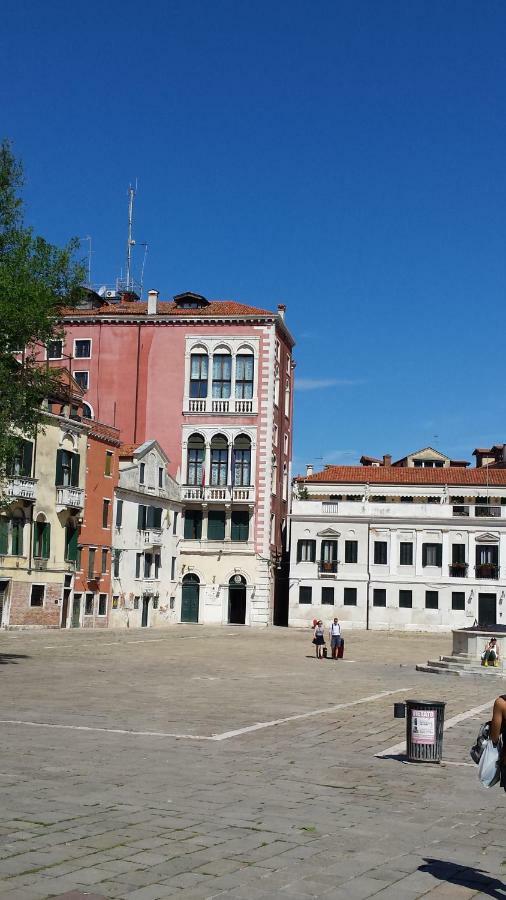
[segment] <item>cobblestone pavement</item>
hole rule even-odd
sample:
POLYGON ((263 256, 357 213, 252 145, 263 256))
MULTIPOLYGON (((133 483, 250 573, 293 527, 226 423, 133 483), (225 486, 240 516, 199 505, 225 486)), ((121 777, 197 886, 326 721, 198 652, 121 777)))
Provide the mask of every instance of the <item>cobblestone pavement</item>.
POLYGON ((461 720, 445 734, 445 761, 441 766, 408 764, 397 758, 377 758, 374 754, 401 741, 405 722, 393 719, 393 702, 409 697, 447 700, 447 719, 490 701, 506 687, 499 677, 446 677, 415 673, 414 664, 450 650, 450 637, 356 632, 347 636, 345 661, 317 661, 307 632, 182 626, 169 631, 2 633, 0 637, 0 678, 2 682, 0 786, 3 807, 0 828, 0 896, 14 900, 55 897, 124 898, 135 900, 226 898, 289 898, 330 897, 334 900, 505 897, 506 841, 503 824, 506 795, 497 787, 488 792, 481 788, 467 751, 486 712, 461 720))

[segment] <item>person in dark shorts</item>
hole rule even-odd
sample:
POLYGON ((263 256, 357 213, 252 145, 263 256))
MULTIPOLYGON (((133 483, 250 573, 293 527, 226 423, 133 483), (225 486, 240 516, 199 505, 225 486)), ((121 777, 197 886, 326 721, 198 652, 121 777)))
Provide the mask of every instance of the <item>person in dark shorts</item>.
POLYGON ((322 620, 319 620, 316 625, 314 630, 314 634, 313 643, 315 644, 316 658, 323 659, 323 648, 325 644, 324 634, 324 630, 322 620))
POLYGON ((501 695, 495 700, 493 710, 490 731, 490 738, 495 746, 498 742, 500 737, 503 736, 500 760, 500 785, 506 790, 506 719, 506 695, 501 695))

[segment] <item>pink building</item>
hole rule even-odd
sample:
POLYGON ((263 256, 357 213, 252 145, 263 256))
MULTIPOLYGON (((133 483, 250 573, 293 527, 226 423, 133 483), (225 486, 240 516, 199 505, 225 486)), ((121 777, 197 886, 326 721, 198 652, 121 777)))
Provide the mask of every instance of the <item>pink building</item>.
POLYGON ((284 322, 285 306, 274 313, 233 302, 212 301, 193 293, 178 294, 172 302, 158 302, 158 293, 150 291, 147 304, 125 295, 120 303, 109 304, 92 295, 86 306, 68 312, 64 320, 66 336, 64 348, 55 343, 48 356, 71 355, 73 376, 86 390, 85 399, 90 416, 119 428, 122 442, 138 444, 155 437, 169 457, 169 472, 181 482, 183 509, 180 546, 180 572, 176 604, 181 621, 232 622, 260 625, 286 621, 284 590, 275 590, 276 576, 283 572, 282 564, 288 507, 292 443, 293 373, 292 350, 294 342, 284 322))

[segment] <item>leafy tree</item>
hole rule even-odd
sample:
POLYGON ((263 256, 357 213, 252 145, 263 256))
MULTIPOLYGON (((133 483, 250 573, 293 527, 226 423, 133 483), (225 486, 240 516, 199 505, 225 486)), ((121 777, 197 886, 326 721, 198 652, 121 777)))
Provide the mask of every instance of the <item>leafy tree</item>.
POLYGON ((42 400, 51 390, 56 376, 55 372, 40 362, 40 348, 61 335, 58 323, 58 316, 63 308, 74 305, 77 301, 84 274, 82 266, 74 261, 78 242, 75 238, 62 250, 33 233, 33 229, 25 225, 23 203, 19 194, 23 184, 23 169, 13 154, 9 140, 4 140, 0 145, 0 434, 0 475, 5 474, 6 464, 16 445, 15 432, 22 432, 28 437, 34 437, 38 426, 43 423, 42 400), (17 359, 13 351, 24 351, 17 359))

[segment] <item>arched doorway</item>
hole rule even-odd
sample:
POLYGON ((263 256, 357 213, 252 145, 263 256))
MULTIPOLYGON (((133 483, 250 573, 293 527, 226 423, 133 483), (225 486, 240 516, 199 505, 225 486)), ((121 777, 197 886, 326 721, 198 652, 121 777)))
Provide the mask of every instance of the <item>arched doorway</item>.
POLYGON ((242 575, 236 574, 230 579, 229 584, 228 619, 229 624, 245 624, 246 620, 246 580, 242 575))
POLYGON ((181 622, 193 622, 198 623, 199 619, 199 598, 200 582, 198 576, 192 573, 183 576, 182 586, 181 622))

